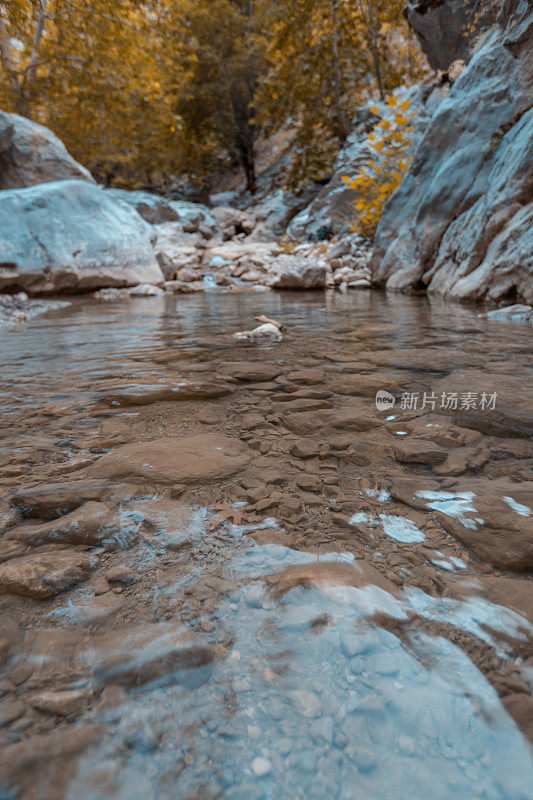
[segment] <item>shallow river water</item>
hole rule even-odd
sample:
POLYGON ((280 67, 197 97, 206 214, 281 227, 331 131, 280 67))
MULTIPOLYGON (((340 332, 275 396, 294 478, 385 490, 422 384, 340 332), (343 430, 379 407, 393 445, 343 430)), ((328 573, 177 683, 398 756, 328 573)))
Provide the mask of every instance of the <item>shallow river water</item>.
POLYGON ((0 799, 5 800, 254 800, 452 800, 530 800, 533 796, 533 659, 532 650, 533 483, 531 330, 527 325, 488 321, 475 309, 401 296, 375 293, 207 294, 110 302, 87 300, 0 332, 0 459, 0 799), (231 338, 262 313, 281 321, 287 328, 283 342, 249 345, 231 338))

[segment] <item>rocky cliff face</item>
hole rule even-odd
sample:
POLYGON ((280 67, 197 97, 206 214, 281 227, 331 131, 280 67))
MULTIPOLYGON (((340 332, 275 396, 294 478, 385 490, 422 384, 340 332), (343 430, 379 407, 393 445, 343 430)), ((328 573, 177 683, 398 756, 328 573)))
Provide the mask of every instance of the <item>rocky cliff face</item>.
MULTIPOLYGON (((504 0, 496 26, 479 35, 476 49, 470 61, 433 117, 419 145, 405 179, 386 207, 377 232, 372 266, 375 283, 396 290, 425 289, 458 299, 497 301, 520 300, 533 303, 533 5, 532 0, 504 0)), ((429 55, 438 45, 438 41, 421 41, 429 55)), ((451 10, 455 0, 439 3, 451 10)))
POLYGON ((451 63, 456 60, 468 61, 479 31, 486 28, 496 21, 497 10, 501 4, 498 0, 411 0, 406 5, 405 14, 411 27, 417 34, 431 66, 436 70, 447 70, 451 63))

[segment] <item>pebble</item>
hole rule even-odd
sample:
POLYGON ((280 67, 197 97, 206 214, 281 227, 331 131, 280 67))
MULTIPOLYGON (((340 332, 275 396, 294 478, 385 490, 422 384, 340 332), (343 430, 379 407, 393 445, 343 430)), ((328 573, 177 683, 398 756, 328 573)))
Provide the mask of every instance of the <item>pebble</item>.
POLYGON ((252 771, 256 777, 263 777, 267 775, 271 772, 273 767, 272 763, 269 759, 261 757, 256 757, 252 762, 252 771))

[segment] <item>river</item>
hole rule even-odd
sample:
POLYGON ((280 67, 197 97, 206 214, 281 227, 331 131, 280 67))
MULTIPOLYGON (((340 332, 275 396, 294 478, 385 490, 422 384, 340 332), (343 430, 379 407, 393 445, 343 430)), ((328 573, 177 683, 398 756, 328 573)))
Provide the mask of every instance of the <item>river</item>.
POLYGON ((70 306, 1 330, 0 619, 0 797, 6 800, 217 800, 325 800, 529 800, 533 783, 531 737, 533 508, 530 327, 485 319, 477 309, 425 298, 375 293, 208 293, 183 297, 152 297, 109 302, 78 298, 70 306), (277 319, 287 327, 283 342, 252 344, 234 341, 232 333, 253 327, 257 313, 277 319))

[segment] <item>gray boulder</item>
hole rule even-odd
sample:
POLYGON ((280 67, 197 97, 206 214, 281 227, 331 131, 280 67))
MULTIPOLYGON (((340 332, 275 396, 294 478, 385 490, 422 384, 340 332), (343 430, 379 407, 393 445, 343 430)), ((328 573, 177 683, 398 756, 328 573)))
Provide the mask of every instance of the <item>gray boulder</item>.
POLYGON ((0 190, 17 189, 60 180, 76 179, 94 183, 94 180, 88 171, 74 160, 60 140, 49 129, 16 114, 8 114, 0 111, 0 190))
POLYGON ((115 202, 105 191, 87 181, 61 181, 24 189, 0 192, 0 289, 20 289, 34 295, 64 292, 79 292, 105 287, 133 286, 141 283, 160 284, 164 280, 152 246, 152 229, 135 211, 124 204, 115 202))
POLYGON ((214 216, 206 206, 185 201, 174 201, 153 193, 144 191, 131 191, 116 189, 108 189, 107 192, 113 199, 130 205, 148 222, 154 225, 169 222, 176 222, 181 224, 185 233, 194 233, 199 232, 206 238, 221 237, 222 232, 214 216))
POLYGON ((372 266, 374 282, 390 289, 405 290, 424 288, 456 299, 493 301, 520 300, 531 303, 533 299, 533 110, 533 70, 531 62, 533 39, 533 5, 527 0, 506 0, 499 18, 500 26, 485 40, 436 112, 418 148, 403 183, 388 202, 377 230, 372 266))
POLYGON ((267 282, 272 288, 286 290, 324 289, 326 281, 327 269, 324 262, 315 258, 307 260, 297 256, 286 255, 277 257, 274 263, 274 271, 269 277, 267 282))

